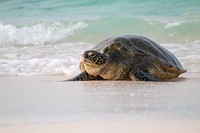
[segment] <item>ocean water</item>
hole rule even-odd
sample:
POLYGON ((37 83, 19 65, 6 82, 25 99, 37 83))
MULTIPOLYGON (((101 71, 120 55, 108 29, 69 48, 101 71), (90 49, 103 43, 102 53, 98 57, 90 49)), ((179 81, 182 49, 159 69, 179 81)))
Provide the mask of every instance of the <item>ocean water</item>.
POLYGON ((86 49, 89 49, 100 41, 108 37, 123 34, 127 34, 142 35, 152 39, 158 42, 174 54, 175 54, 185 68, 190 72, 200 72, 200 4, 199 6, 200 0, 158 0, 160 1, 154 0, 0 0, 0 75, 64 75, 71 76, 78 73, 79 71, 78 65, 82 54, 86 49))

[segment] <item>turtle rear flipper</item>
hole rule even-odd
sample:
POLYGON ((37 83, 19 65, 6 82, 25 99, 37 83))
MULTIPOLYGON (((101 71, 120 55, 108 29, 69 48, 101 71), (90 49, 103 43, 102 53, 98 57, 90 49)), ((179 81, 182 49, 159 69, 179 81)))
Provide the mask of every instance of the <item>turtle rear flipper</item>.
POLYGON ((161 82, 162 80, 157 78, 153 75, 148 72, 146 72, 142 70, 139 70, 135 71, 131 71, 129 75, 132 80, 135 79, 141 81, 148 81, 161 82))

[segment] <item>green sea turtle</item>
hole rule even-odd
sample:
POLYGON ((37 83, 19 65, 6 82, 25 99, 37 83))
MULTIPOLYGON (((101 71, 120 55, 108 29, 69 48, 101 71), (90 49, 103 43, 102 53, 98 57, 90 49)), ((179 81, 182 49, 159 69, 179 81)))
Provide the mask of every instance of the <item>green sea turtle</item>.
POLYGON ((75 81, 98 80, 126 80, 149 81, 164 81, 170 79, 177 78, 178 76, 186 71, 176 57, 166 49, 157 43, 147 38, 142 36, 126 35, 121 35, 123 36, 112 37, 105 40, 101 42, 94 47, 90 50, 84 52, 82 56, 82 60, 80 63, 80 67, 81 73, 73 78, 67 81, 75 81))

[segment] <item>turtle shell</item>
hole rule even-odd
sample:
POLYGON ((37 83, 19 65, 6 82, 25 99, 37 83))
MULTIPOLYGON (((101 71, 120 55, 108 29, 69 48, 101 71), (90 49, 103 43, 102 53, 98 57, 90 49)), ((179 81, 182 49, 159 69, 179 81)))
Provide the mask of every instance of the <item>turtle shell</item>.
POLYGON ((125 66, 130 67, 136 65, 136 62, 142 64, 151 64, 149 65, 153 67, 149 67, 148 71, 152 74, 159 78, 164 79, 169 79, 177 77, 182 73, 186 72, 186 71, 178 60, 173 54, 163 47, 157 43, 145 37, 141 36, 127 35, 125 35, 121 36, 111 37, 101 42, 91 49, 101 53, 109 55, 109 54, 113 54, 118 57, 125 66), (143 60, 145 58, 148 60, 143 60))

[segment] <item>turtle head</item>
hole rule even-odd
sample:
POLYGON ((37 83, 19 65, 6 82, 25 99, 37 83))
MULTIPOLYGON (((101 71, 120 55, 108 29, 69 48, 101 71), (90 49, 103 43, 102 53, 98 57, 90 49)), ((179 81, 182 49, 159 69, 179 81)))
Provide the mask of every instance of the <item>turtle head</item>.
MULTIPOLYGON (((100 75, 104 67, 105 67, 108 60, 108 57, 106 55, 93 50, 88 50, 90 51, 85 51, 82 56, 82 65, 81 69, 84 69, 86 71, 90 74, 95 76, 100 75)), ((82 71, 84 70, 80 70, 82 71)))

